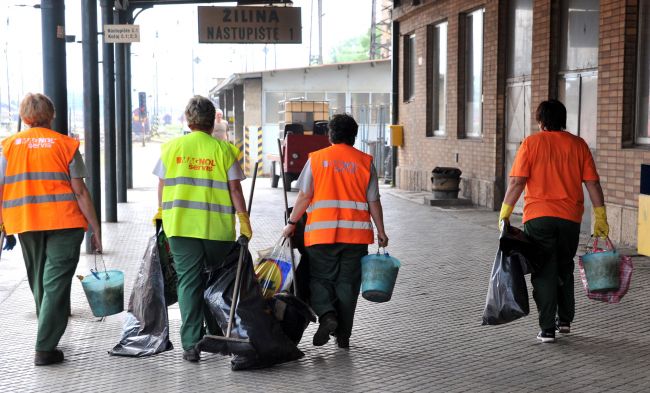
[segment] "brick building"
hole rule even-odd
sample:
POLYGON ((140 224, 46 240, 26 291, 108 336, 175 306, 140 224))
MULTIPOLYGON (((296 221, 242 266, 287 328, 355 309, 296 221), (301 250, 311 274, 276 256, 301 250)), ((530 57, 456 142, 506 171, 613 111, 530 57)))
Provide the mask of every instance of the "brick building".
MULTIPOLYGON (((650 164, 649 106, 650 82, 650 0, 403 0, 394 2, 394 87, 398 87, 396 108, 399 122, 404 126, 404 145, 398 149, 396 184, 400 189, 429 190, 431 170, 437 166, 452 166, 462 169, 461 194, 478 205, 498 209, 505 191, 507 176, 518 147, 524 137, 538 130, 533 117, 535 108, 543 99, 556 98, 565 103, 568 112, 567 129, 585 139, 594 154, 604 189, 612 240, 636 245, 641 163, 650 164)), ((586 196, 585 226, 590 224, 591 210, 586 196)))

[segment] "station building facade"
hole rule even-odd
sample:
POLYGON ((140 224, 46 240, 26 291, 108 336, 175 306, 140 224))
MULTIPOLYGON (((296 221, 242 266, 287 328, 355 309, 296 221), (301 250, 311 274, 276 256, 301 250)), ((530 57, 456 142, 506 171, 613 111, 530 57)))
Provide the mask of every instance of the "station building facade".
MULTIPOLYGON (((650 0, 403 0, 394 2, 394 85, 397 89, 397 121, 404 126, 404 144, 399 148, 395 179, 397 187, 408 190, 429 190, 431 171, 436 166, 456 167, 462 170, 461 195, 479 205, 498 210, 504 196, 509 171, 520 143, 526 136, 538 131, 533 113, 540 102, 550 98, 560 99, 568 109, 567 130, 584 138, 594 155, 605 194, 612 240, 635 246, 638 240, 640 173, 642 164, 650 164, 650 0)), ((592 212, 587 197, 583 225, 589 226, 592 212)))
POLYGON ((231 139, 244 153, 244 163, 246 168, 252 168, 255 161, 263 162, 261 174, 269 174, 271 170, 270 154, 279 154, 277 141, 281 134, 280 125, 284 119, 282 102, 286 100, 299 99, 329 102, 329 115, 337 113, 351 113, 360 125, 357 147, 371 154, 370 147, 385 145, 385 137, 390 121, 391 69, 390 59, 355 62, 319 65, 233 74, 210 89, 209 95, 224 112, 231 125, 231 139))

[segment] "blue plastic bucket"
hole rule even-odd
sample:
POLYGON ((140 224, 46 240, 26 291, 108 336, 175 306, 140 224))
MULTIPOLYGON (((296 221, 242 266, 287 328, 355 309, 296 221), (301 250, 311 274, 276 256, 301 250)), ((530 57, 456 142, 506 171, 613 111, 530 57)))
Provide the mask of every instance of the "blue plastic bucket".
POLYGON ((612 290, 616 290, 619 288, 620 264, 620 255, 615 249, 609 251, 588 253, 582 256, 582 260, 589 291, 596 292, 604 292, 612 290))
POLYGON ((102 317, 116 314, 123 311, 124 297, 124 276, 123 272, 116 270, 110 270, 106 271, 102 271, 86 276, 82 281, 82 285, 93 315, 97 317, 102 317))
POLYGON ((391 298, 392 294, 400 266, 400 262, 396 258, 392 257, 387 253, 382 254, 378 253, 365 256, 361 259, 362 275, 362 283, 361 288, 363 298, 373 302, 388 302, 391 298))

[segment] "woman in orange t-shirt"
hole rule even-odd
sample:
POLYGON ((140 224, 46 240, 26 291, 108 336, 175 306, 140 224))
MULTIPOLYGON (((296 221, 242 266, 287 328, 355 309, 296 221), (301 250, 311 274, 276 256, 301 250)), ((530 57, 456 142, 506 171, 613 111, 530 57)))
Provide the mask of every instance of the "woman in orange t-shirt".
POLYGON ((508 220, 517 201, 525 188, 523 220, 525 233, 538 243, 543 253, 545 262, 540 270, 532 274, 533 296, 539 312, 540 331, 537 338, 544 343, 555 342, 555 332, 569 333, 575 312, 573 261, 578 246, 580 227, 584 206, 582 183, 586 185, 595 213, 594 236, 607 237, 609 229, 605 210, 603 193, 594 161, 588 146, 583 139, 566 131, 566 109, 562 103, 556 100, 549 100, 541 103, 537 109, 536 118, 540 131, 526 138, 518 150, 510 175, 509 183, 499 217, 499 225, 508 220))

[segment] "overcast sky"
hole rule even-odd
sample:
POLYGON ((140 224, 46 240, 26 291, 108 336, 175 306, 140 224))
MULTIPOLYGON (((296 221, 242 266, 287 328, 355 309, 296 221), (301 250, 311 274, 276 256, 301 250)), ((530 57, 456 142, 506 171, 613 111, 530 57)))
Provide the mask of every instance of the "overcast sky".
MULTIPOLYGON (((233 73, 267 69, 303 66, 309 64, 310 48, 310 32, 312 37, 311 54, 318 55, 317 0, 294 0, 294 6, 302 8, 302 44, 261 45, 257 44, 199 44, 197 30, 197 6, 158 6, 141 13, 135 21, 140 26, 141 42, 132 44, 132 84, 135 103, 138 91, 144 91, 153 97, 158 86, 158 99, 161 112, 177 112, 182 109, 193 90, 198 94, 207 94, 208 90, 216 84, 216 78, 223 78, 233 73)), ((40 10, 29 7, 20 7, 15 4, 33 5, 40 3, 33 0, 9 0, 0 5, 0 53, 3 57, 0 63, 0 102, 7 103, 7 79, 9 83, 12 101, 18 101, 27 92, 42 91, 41 29, 40 10)), ((323 0, 323 58, 327 59, 332 48, 347 39, 364 33, 369 29, 371 21, 371 0, 323 0)), ((68 44, 66 48, 68 68, 68 85, 70 106, 82 104, 82 65, 80 44, 68 44)), ((79 0, 67 0, 66 5, 66 34, 74 34, 81 40, 81 13, 79 0)))

